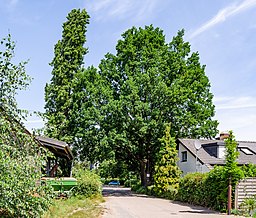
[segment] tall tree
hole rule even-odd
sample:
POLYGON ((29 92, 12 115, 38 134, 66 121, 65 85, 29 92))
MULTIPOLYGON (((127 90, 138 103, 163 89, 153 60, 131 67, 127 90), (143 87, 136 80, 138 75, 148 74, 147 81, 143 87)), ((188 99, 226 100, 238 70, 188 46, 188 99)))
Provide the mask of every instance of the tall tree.
POLYGON ((100 126, 105 132, 108 137, 108 142, 114 151, 117 159, 123 159, 140 172, 142 185, 146 185, 145 176, 146 172, 153 172, 157 154, 160 148, 158 141, 161 137, 166 123, 172 123, 171 136, 178 137, 213 137, 217 132, 217 121, 212 120, 214 113, 214 106, 212 102, 213 95, 210 92, 210 84, 205 72, 205 66, 201 66, 198 53, 191 53, 189 43, 183 40, 184 31, 179 31, 176 37, 169 43, 165 43, 165 37, 162 30, 155 28, 151 25, 144 28, 132 28, 128 30, 122 35, 122 39, 118 41, 116 48, 116 55, 108 53, 101 62, 100 66, 100 75, 105 81, 106 89, 112 94, 112 98, 108 98, 105 110, 105 115, 100 126))
POLYGON ((53 66, 51 82, 45 86, 45 99, 46 103, 45 108, 46 112, 45 115, 47 119, 46 127, 46 131, 49 136, 58 139, 68 142, 72 142, 72 133, 74 125, 72 118, 72 106, 73 84, 75 79, 75 75, 83 69, 84 56, 87 52, 87 50, 84 46, 86 39, 85 35, 89 21, 89 16, 85 10, 74 9, 67 15, 67 20, 63 25, 62 38, 55 46, 54 50, 55 56, 50 65, 53 66))
POLYGON ((179 181, 181 173, 181 171, 177 165, 178 157, 178 152, 176 148, 176 146, 175 139, 171 137, 170 132, 170 125, 171 124, 167 125, 165 130, 165 134, 160 141, 162 144, 159 154, 158 160, 156 164, 155 171, 154 180, 155 190, 159 195, 169 192, 173 194, 177 193, 179 181))

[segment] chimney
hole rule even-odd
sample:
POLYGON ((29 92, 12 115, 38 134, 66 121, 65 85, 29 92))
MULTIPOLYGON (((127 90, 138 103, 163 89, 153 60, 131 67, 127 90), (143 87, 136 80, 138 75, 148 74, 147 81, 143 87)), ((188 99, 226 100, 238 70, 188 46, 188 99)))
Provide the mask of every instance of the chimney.
POLYGON ((222 140, 227 139, 229 137, 229 133, 227 132, 221 132, 220 135, 219 139, 222 140))

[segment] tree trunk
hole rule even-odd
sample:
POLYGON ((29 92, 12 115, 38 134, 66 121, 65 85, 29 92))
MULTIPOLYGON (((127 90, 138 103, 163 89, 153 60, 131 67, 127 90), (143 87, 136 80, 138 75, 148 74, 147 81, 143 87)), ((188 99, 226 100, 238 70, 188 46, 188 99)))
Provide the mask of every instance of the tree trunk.
POLYGON ((144 161, 140 161, 140 169, 141 183, 142 186, 146 187, 146 163, 144 161))

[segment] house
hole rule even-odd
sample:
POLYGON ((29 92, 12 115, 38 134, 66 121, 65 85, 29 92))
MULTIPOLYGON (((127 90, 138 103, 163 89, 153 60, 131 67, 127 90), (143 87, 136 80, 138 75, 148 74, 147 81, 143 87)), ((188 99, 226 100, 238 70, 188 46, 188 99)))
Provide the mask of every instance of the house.
MULTIPOLYGON (((222 136, 215 140, 179 139, 177 140, 178 154, 179 159, 178 164, 184 175, 191 172, 207 172, 213 169, 214 165, 225 165, 225 147, 224 140, 225 136, 222 136)), ((256 165, 256 142, 238 141, 237 148, 239 152, 238 165, 242 165, 251 163, 256 165)))

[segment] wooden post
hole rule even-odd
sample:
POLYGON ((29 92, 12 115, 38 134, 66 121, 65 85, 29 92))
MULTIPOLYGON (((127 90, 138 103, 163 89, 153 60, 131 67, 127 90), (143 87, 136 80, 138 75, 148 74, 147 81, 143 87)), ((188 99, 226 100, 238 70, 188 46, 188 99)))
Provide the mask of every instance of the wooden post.
POLYGON ((231 177, 229 178, 228 193, 228 215, 231 215, 231 210, 232 206, 231 202, 232 204, 232 188, 231 181, 231 177))

